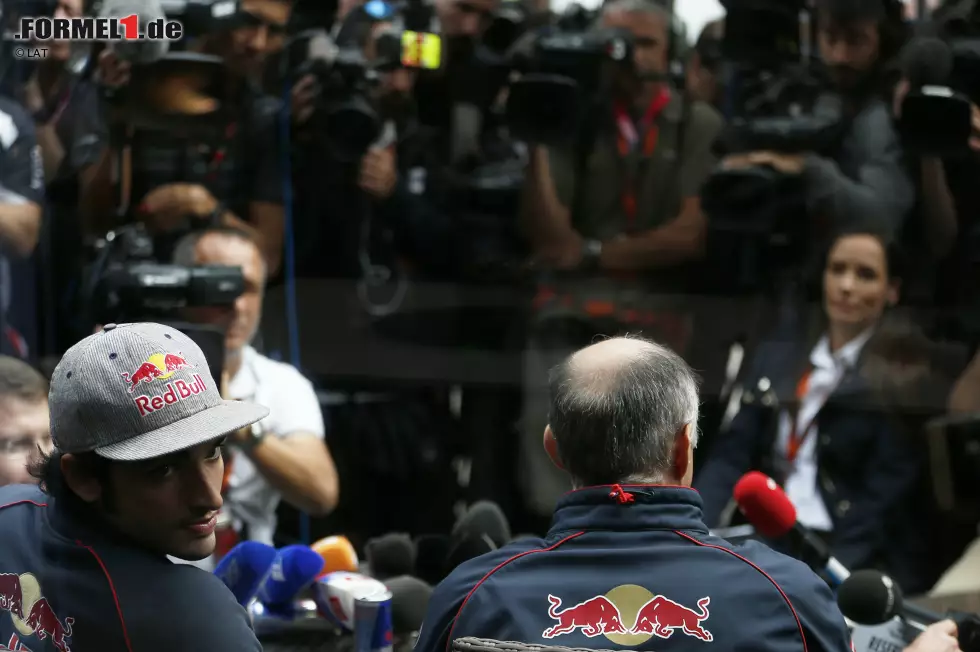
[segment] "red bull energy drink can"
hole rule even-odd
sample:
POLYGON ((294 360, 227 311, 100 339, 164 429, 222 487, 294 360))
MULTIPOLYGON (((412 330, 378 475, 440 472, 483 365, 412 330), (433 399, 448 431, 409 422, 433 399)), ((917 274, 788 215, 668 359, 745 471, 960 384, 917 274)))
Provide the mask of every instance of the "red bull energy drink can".
POLYGON ((393 652, 392 599, 392 594, 389 590, 385 589, 364 597, 355 598, 354 605, 354 628, 355 652, 393 652))

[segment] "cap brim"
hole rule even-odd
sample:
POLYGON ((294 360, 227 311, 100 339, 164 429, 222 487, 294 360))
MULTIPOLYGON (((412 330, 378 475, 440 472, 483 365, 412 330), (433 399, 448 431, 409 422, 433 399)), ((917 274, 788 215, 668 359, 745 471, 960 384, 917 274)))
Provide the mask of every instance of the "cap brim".
POLYGON ((220 404, 209 408, 165 426, 119 443, 97 448, 95 452, 100 456, 108 459, 120 461, 138 461, 155 458, 185 450, 194 446, 214 440, 259 421, 267 416, 271 410, 263 406, 243 401, 225 400, 220 404))

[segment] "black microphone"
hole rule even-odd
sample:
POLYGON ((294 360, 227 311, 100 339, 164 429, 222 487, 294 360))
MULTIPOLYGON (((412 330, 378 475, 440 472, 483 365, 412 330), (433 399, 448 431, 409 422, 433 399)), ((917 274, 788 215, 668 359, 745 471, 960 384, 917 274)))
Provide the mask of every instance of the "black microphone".
POLYGON ((410 575, 414 571, 416 554, 415 547, 409 535, 401 533, 390 533, 385 535, 368 540, 365 546, 365 555, 370 574, 377 579, 384 580, 388 578, 403 575, 410 575))
POLYGON ((909 41, 903 50, 901 57, 902 69, 912 88, 916 88, 928 85, 946 85, 952 71, 954 62, 952 51, 942 40, 932 37, 918 37, 909 41))
POLYGON ((392 624, 394 633, 399 635, 410 634, 420 631, 433 590, 432 586, 418 578, 407 575, 387 579, 384 583, 392 594, 392 624))
POLYGON ((904 602, 901 587, 889 577, 875 570, 866 569, 851 574, 837 589, 838 606, 845 617, 859 624, 871 626, 885 623, 897 617, 916 630, 924 631, 928 625, 949 618, 957 622, 959 647, 964 652, 975 652, 980 650, 980 619, 971 614, 953 614, 941 615, 913 604, 904 602))
POLYGON ((512 538, 510 526, 502 510, 496 503, 489 501, 477 501, 461 516, 454 526, 451 532, 451 539, 455 543, 473 535, 486 535, 496 547, 500 547, 510 542, 512 538))
POLYGON ((901 588, 889 577, 875 570, 867 569, 854 572, 839 586, 837 593, 838 606, 845 617, 859 624, 866 625, 878 625, 899 616, 916 624, 924 626, 942 620, 941 616, 912 604, 904 604, 901 588))

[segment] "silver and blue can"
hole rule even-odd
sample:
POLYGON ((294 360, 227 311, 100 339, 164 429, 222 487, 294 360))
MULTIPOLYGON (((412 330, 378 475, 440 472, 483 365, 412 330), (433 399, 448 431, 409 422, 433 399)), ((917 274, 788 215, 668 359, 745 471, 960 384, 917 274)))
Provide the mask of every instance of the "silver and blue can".
POLYGON ((355 652, 393 652, 392 599, 392 594, 389 590, 385 589, 362 598, 355 598, 354 606, 355 616, 354 628, 355 652))

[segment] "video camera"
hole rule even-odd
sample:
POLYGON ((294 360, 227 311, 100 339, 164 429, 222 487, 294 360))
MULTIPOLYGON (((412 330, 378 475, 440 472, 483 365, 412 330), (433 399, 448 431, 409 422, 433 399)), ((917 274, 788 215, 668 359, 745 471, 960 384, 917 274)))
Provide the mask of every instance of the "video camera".
MULTIPOLYGON (((721 49, 727 123, 715 148, 722 155, 767 151, 790 154, 809 152, 833 152, 839 147, 845 128, 842 97, 828 90, 809 48, 812 21, 805 0, 725 0, 726 15, 721 49)), ((718 170, 709 177, 702 191, 702 205, 709 220, 708 259, 730 271, 724 274, 709 274, 715 289, 725 292, 755 292, 766 289, 776 273, 800 261, 808 238, 808 221, 800 218, 806 211, 803 181, 799 176, 787 176, 770 167, 757 166, 746 169, 718 170)))
POLYGON ((241 269, 237 267, 212 265, 187 267, 154 262, 152 240, 142 224, 132 224, 111 232, 97 245, 98 255, 89 273, 88 284, 93 323, 118 323, 159 319, 173 319, 182 308, 197 306, 231 306, 244 290, 244 281, 241 269))
POLYGON ((284 61, 284 77, 292 83, 307 75, 313 75, 317 82, 317 97, 314 115, 309 126, 333 159, 345 163, 357 162, 381 134, 382 125, 373 91, 378 86, 380 73, 400 67, 434 70, 441 66, 442 41, 432 30, 432 9, 418 0, 398 5, 380 0, 370 0, 350 13, 335 39, 324 28, 303 31, 290 39, 284 61), (372 26, 378 22, 393 23, 378 35, 372 34, 372 26), (373 37, 373 56, 369 61, 365 49, 367 39, 373 37))
POLYGON ((906 148, 921 154, 943 156, 965 153, 971 133, 971 104, 980 105, 980 3, 972 2, 944 14, 937 13, 938 38, 918 37, 910 41, 902 54, 903 70, 911 88, 903 101, 897 129, 906 148))

